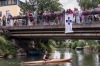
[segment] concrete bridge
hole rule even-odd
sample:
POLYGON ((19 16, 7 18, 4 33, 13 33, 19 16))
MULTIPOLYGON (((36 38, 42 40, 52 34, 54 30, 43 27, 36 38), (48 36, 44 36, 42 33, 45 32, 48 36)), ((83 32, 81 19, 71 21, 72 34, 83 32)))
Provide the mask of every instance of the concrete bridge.
POLYGON ((11 34, 11 38, 26 38, 30 39, 41 38, 41 39, 45 38, 49 38, 50 39, 51 38, 56 39, 57 37, 57 39, 61 38, 68 39, 100 39, 100 23, 98 22, 90 24, 73 24, 73 28, 74 32, 73 33, 69 33, 65 34, 64 32, 65 30, 65 26, 63 25, 42 25, 28 26, 20 26, 8 27, 8 31, 9 30, 11 34))

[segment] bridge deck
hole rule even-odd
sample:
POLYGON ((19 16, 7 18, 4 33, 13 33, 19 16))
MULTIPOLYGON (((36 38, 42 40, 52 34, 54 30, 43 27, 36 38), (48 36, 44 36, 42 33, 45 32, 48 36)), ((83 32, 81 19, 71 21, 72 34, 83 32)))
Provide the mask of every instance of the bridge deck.
POLYGON ((100 39, 100 22, 96 22, 98 23, 86 24, 73 24, 73 28, 74 32, 72 33, 65 34, 64 30, 65 32, 65 26, 63 25, 42 25, 28 26, 20 26, 12 27, 8 27, 8 29, 11 33, 11 37, 20 38, 64 38, 73 39, 71 38, 77 39, 81 38, 85 39, 89 38, 87 39, 100 39))
MULTIPOLYGON (((8 27, 9 30, 23 30, 26 29, 24 30, 31 29, 55 29, 59 28, 57 29, 64 28, 65 28, 65 25, 36 25, 32 26, 20 26, 8 27)), ((97 23, 87 24, 73 24, 73 29, 77 29, 90 28, 100 28, 100 22, 95 22, 97 23)))

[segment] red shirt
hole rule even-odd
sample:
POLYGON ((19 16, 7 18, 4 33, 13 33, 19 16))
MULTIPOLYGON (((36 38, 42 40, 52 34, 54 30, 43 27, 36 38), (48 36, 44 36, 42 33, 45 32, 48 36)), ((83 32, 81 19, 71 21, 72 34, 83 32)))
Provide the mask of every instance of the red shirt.
POLYGON ((29 13, 29 17, 30 19, 34 19, 33 14, 31 13, 29 13))
POLYGON ((69 9, 68 14, 73 14, 73 12, 74 11, 70 10, 69 9))

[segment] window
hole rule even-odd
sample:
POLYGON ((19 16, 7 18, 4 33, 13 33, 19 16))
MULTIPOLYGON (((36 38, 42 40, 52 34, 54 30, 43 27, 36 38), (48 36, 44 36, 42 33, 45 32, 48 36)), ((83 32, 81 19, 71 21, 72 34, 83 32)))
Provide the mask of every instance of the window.
POLYGON ((8 5, 7 1, 5 1, 5 5, 8 5))
POLYGON ((12 4, 15 4, 14 0, 12 0, 12 4))
POLYGON ((1 0, 3 1, 0 0, 0 6, 4 6, 11 5, 17 5, 17 0, 1 0))
POLYGON ((1 3, 0 1, 0 5, 1 7, 1 3))
POLYGON ((1 6, 4 6, 5 5, 5 1, 1 1, 1 6))
POLYGON ((16 5, 18 1, 16 0, 14 0, 14 1, 16 5))
POLYGON ((8 5, 12 5, 17 4, 17 0, 8 0, 8 5))
POLYGON ((12 0, 8 0, 8 5, 11 5, 12 4, 12 0))
POLYGON ((2 12, 0 10, 0 18, 2 16, 2 12))

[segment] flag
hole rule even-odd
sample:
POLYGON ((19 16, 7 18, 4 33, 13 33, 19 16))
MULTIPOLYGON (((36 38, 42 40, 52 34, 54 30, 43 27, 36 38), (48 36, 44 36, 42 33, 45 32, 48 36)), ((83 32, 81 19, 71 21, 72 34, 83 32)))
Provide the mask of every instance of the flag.
POLYGON ((65 33, 69 33, 73 32, 72 27, 73 15, 74 14, 65 14, 65 33))

